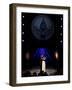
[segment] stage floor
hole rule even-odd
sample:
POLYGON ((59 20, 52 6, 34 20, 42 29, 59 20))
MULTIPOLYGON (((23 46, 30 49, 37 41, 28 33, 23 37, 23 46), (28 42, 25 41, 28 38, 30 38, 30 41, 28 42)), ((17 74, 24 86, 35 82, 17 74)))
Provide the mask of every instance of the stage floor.
MULTIPOLYGON (((38 75, 40 73, 40 69, 38 67, 37 69, 33 69, 25 71, 23 71, 22 76, 25 72, 29 71, 31 74, 31 76, 34 72, 35 73, 38 75)), ((46 69, 46 74, 47 72, 48 76, 50 75, 54 75, 57 71, 58 70, 54 69, 48 68, 50 69, 46 69)))
MULTIPOLYGON (((46 69, 46 73, 47 71, 48 75, 51 75, 55 73, 56 72, 58 71, 54 69, 46 69)), ((40 71, 40 69, 33 69, 30 71, 31 73, 36 72, 38 74, 40 71)))

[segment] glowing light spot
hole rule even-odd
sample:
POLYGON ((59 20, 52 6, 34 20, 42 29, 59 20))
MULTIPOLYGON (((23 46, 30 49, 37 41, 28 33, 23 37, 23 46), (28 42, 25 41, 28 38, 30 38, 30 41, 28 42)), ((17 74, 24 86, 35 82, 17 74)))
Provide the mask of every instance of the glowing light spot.
POLYGON ((24 40, 21 41, 24 42, 24 40))
POLYGON ((23 26, 25 25, 23 24, 22 24, 23 26))
POLYGON ((62 33, 59 34, 62 36, 62 33))
POLYGON ((62 24, 61 27, 62 29, 62 24))
POLYGON ((62 21, 62 18, 61 19, 62 21))
POLYGON ((58 52, 55 52, 55 58, 58 59, 59 57, 59 56, 58 52))
POLYGON ((21 33, 24 34, 24 32, 21 33))
POLYGON ((28 51, 25 56, 28 61, 30 59, 30 55, 28 51))
POLYGON ((22 16, 23 18, 25 17, 23 16, 22 16))
POLYGON ((62 40, 59 42, 62 43, 62 40))

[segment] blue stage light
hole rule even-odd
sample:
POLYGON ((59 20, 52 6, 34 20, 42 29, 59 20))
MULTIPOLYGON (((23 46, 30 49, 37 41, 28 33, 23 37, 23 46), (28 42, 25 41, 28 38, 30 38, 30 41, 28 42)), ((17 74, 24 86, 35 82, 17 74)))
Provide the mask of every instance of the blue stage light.
POLYGON ((37 48, 36 53, 35 51, 34 57, 38 59, 39 61, 42 55, 47 58, 46 59, 46 60, 50 60, 51 57, 50 56, 49 52, 47 48, 37 48))

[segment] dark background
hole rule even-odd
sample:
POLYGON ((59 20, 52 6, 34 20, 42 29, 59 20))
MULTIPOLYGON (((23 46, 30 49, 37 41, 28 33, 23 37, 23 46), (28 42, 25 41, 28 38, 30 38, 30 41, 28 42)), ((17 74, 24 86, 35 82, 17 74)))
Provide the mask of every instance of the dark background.
POLYGON ((48 50, 50 58, 46 61, 46 67, 49 68, 54 68, 59 70, 57 71, 61 71, 62 72, 57 74, 63 74, 63 42, 60 42, 61 40, 63 41, 63 27, 61 27, 61 25, 63 26, 63 15, 53 14, 45 14, 47 16, 51 19, 54 24, 54 33, 51 38, 50 38, 47 40, 40 40, 36 39, 32 33, 32 27, 31 29, 32 25, 32 22, 35 17, 39 15, 45 15, 43 14, 41 14, 37 13, 39 14, 33 13, 22 13, 21 16, 22 22, 21 20, 22 24, 22 32, 24 32, 24 36, 22 33, 22 40, 24 40, 24 42, 21 42, 22 46, 22 72, 25 72, 26 70, 30 70, 34 68, 38 68, 40 65, 40 61, 35 57, 34 59, 34 55, 38 47, 39 48, 46 48, 48 50), (59 53, 59 57, 57 61, 54 55, 54 53, 57 51, 59 53), (30 58, 28 61, 25 57, 25 55, 28 51, 30 54, 30 58), (23 17, 24 15, 24 19, 23 17), (24 23, 24 27, 23 25, 24 23), (62 35, 60 35, 61 33, 62 35))

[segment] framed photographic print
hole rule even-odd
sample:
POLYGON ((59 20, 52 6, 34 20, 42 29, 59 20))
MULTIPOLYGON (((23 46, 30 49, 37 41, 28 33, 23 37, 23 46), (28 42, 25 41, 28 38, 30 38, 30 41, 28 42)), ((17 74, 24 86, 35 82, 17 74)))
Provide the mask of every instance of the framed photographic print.
POLYGON ((37 85, 50 84, 65 83, 69 83, 70 81, 70 7, 60 6, 56 6, 40 5, 22 4, 10 4, 10 85, 14 86, 31 85, 37 85))

